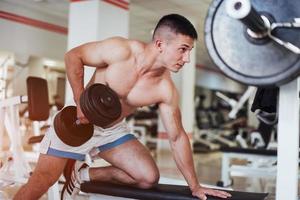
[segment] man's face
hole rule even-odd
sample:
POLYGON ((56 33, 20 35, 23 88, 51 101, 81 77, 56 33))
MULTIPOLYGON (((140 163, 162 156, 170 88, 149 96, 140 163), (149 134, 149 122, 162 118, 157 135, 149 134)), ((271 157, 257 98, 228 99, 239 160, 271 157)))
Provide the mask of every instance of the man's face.
POLYGON ((174 33, 174 37, 170 40, 164 45, 162 55, 163 53, 163 60, 165 65, 169 70, 173 72, 177 72, 182 68, 185 63, 189 63, 190 61, 190 53, 193 47, 194 43, 194 39, 188 36, 179 34, 175 35, 174 33))

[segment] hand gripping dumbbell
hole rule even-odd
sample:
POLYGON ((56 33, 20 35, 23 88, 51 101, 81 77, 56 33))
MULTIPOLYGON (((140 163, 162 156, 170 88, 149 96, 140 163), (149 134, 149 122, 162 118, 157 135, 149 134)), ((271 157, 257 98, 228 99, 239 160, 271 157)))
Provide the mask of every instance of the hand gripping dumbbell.
POLYGON ((88 124, 81 124, 77 118, 77 111, 76 106, 68 106, 64 108, 58 113, 54 119, 54 128, 57 135, 65 144, 72 146, 80 146, 89 140, 93 135, 94 129, 94 125, 105 128, 117 120, 121 115, 122 110, 120 101, 118 96, 112 89, 105 85, 97 83, 92 85, 83 91, 80 97, 80 106, 83 113, 90 123, 88 124))

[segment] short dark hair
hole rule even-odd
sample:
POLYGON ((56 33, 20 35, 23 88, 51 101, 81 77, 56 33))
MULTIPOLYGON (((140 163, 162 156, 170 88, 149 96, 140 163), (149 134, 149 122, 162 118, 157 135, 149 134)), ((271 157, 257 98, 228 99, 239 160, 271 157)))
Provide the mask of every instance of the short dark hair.
POLYGON ((153 37, 153 39, 155 35, 157 31, 157 30, 163 27, 167 27, 173 32, 176 34, 180 34, 188 36, 194 39, 197 39, 198 37, 197 32, 194 27, 193 25, 188 19, 181 15, 177 14, 170 14, 162 17, 158 22, 154 30, 153 37))

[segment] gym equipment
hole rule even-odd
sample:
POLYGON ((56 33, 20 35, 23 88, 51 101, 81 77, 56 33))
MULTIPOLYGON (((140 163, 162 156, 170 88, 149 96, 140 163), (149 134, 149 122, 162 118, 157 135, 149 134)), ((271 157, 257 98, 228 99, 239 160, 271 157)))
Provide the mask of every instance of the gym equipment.
POLYGON ((222 99, 229 104, 232 108, 232 109, 229 114, 228 113, 229 118, 234 119, 237 117, 238 112, 242 109, 244 105, 250 97, 252 95, 253 95, 256 90, 256 88, 251 86, 247 88, 247 89, 243 94, 241 98, 237 101, 228 97, 222 93, 220 92, 216 92, 216 96, 217 96, 222 99))
POLYGON ((75 106, 69 106, 64 108, 55 116, 54 121, 54 128, 57 135, 65 144, 76 147, 81 145, 88 141, 93 135, 94 130, 93 125, 96 125, 104 128, 119 118, 121 114, 121 104, 117 95, 114 91, 107 86, 102 84, 94 84, 84 90, 80 97, 80 106, 85 117, 89 120, 90 124, 81 124, 77 119, 77 110, 75 106))
POLYGON ((130 128, 130 132, 134 134, 137 139, 143 144, 151 150, 155 150, 157 145, 157 138, 158 132, 157 134, 158 124, 158 117, 157 108, 158 110, 157 104, 153 106, 145 107, 137 109, 133 114, 126 118, 127 123, 130 128))
MULTIPOLYGON (((207 152, 217 150, 222 146, 236 147, 239 144, 233 139, 235 138, 234 133, 237 126, 233 129, 234 124, 240 123, 244 120, 240 118, 233 120, 229 122, 224 118, 224 116, 218 107, 214 106, 206 107, 205 108, 203 103, 205 96, 201 95, 196 98, 196 124, 197 126, 195 130, 195 134, 193 136, 194 141, 193 146, 194 152, 207 152)), ((240 103, 235 103, 234 107, 238 107, 238 109, 241 109, 240 103)), ((224 97, 229 98, 224 95, 221 93, 224 97)), ((238 110, 235 111, 235 116, 238 110)))
POLYGON ((64 108, 63 108, 55 117, 53 122, 55 131, 57 135, 65 144, 76 147, 81 145, 88 141, 93 135, 94 129, 92 124, 91 123, 87 124, 79 124, 77 121, 77 110, 76 106, 68 106, 64 108))
MULTIPOLYGON (((28 108, 28 117, 32 120, 33 136, 29 139, 36 137, 41 138, 40 126, 40 122, 42 121, 46 121, 49 117, 50 113, 49 99, 47 82, 45 79, 38 77, 33 77, 31 76, 27 78, 26 82, 27 86, 28 108)), ((39 144, 37 144, 33 146, 33 150, 36 152, 40 151, 39 150, 39 144)), ((38 156, 34 156, 33 160, 37 160, 34 158, 38 156)), ((27 154, 29 153, 28 151, 27 154)))
POLYGON ((295 0, 287 2, 284 0, 269 1, 251 0, 233 0, 214 0, 210 6, 206 20, 205 27, 205 38, 206 44, 209 54, 216 65, 228 76, 242 83, 259 86, 281 85, 290 81, 299 75, 300 71, 300 29, 300 20, 296 17, 300 17, 300 1, 295 0))
MULTIPOLYGON (((175 185, 163 184, 159 184, 154 187, 150 189, 141 189, 133 187, 102 182, 86 182, 81 185, 81 191, 88 193, 102 194, 107 195, 118 197, 123 197, 132 199, 155 200, 194 200, 199 199, 192 196, 191 192, 188 186, 175 185)), ((264 200, 268 194, 266 193, 254 193, 231 191, 226 191, 232 194, 232 197, 227 200, 264 200)), ((221 198, 219 198, 208 196, 208 200, 217 200, 221 198)))
POLYGON ((266 88, 260 88, 260 86, 257 90, 253 103, 251 107, 251 111, 254 112, 258 119, 264 123, 270 125, 275 125, 278 121, 278 114, 277 110, 278 104, 278 99, 279 89, 278 87, 266 88))
POLYGON ((29 111, 29 117, 34 116, 32 120, 37 120, 41 121, 47 119, 49 116, 49 112, 45 108, 49 109, 48 96, 43 96, 48 94, 47 82, 43 79, 35 77, 27 77, 27 86, 28 96, 16 96, 4 99, 0 101, 0 127, 7 130, 8 135, 10 140, 10 150, 7 161, 0 170, 0 186, 4 186, 8 184, 15 183, 26 183, 28 177, 29 177, 31 169, 23 149, 21 138, 20 128, 19 109, 19 105, 23 103, 28 103, 29 111))
MULTIPOLYGON (((299 32, 300 22, 300 1, 292 0, 287 2, 283 0, 264 1, 256 0, 252 0, 249 8, 249 0, 230 1, 214 0, 209 9, 205 27, 205 37, 208 51, 213 60, 220 69, 228 76, 240 82, 252 85, 263 86, 280 85, 279 98, 278 135, 276 193, 276 200, 288 199, 293 200, 298 199, 298 187, 299 149, 299 122, 300 118, 299 114, 300 100, 299 102, 300 79, 290 81, 299 76, 300 56, 300 36, 299 32), (257 15, 253 18, 261 18, 267 28, 267 33, 263 30, 257 32, 247 25, 245 26, 237 20, 231 17, 243 19, 252 19, 253 15, 257 15), (225 5, 228 1, 229 13, 235 10, 240 14, 228 16, 225 5), (287 148, 289 151, 289 156, 285 156, 287 148), (257 10, 260 15, 255 14, 254 8, 257 10), (244 15, 237 11, 245 11, 244 15), (291 187, 286 188, 287 183, 291 187), (287 138, 286 133, 290 133, 287 138)), ((254 20, 253 26, 258 27, 257 22, 254 20)))
POLYGON ((49 115, 49 105, 47 81, 45 79, 37 77, 28 77, 26 81, 27 81, 27 87, 28 103, 28 107, 29 117, 31 120, 38 121, 42 121, 48 119, 49 115))
POLYGON ((106 127, 113 122, 118 119, 121 115, 122 110, 118 95, 110 88, 103 84, 98 83, 92 85, 84 90, 80 98, 80 106, 83 113, 89 121, 91 123, 100 127, 106 127))
POLYGON ((275 178, 276 176, 277 168, 276 164, 277 160, 277 150, 255 149, 233 148, 229 147, 221 148, 222 154, 221 182, 223 187, 229 187, 232 183, 231 177, 235 176, 240 177, 275 178), (247 161, 247 165, 232 164, 231 161, 235 159, 243 160, 247 161))

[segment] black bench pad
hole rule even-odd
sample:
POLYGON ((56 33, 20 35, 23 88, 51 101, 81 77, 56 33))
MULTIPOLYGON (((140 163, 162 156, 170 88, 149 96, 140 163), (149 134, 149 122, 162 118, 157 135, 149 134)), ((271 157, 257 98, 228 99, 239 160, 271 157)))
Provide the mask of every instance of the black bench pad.
MULTIPOLYGON (((146 200, 200 200, 197 198, 192 196, 188 186, 170 185, 164 184, 160 184, 150 189, 141 189, 128 186, 114 184, 101 182, 86 182, 81 185, 81 191, 88 193, 93 193, 114 196, 146 200)), ((233 191, 227 191, 232 194, 232 198, 226 198, 229 200, 263 200, 267 197, 268 193, 253 193, 233 191)), ((208 200, 220 200, 223 198, 215 198, 217 197, 208 196, 208 200)))
POLYGON ((273 150, 259 149, 248 149, 236 147, 221 147, 220 151, 227 153, 237 153, 252 154, 256 155, 273 156, 277 156, 277 150, 273 150))

